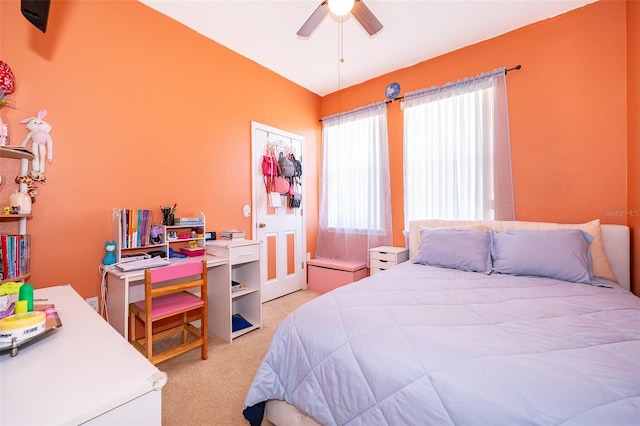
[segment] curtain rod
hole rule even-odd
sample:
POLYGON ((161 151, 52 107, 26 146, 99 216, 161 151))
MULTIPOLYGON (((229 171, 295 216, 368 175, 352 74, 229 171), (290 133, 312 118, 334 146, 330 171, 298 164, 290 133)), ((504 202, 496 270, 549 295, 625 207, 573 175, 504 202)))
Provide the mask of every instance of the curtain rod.
MULTIPOLYGON (((505 69, 505 75, 511 71, 519 70, 523 67, 519 64, 511 68, 505 69)), ((396 97, 396 98, 385 101, 388 104, 394 101, 400 101, 404 100, 404 96, 400 96, 402 97, 396 97)))
MULTIPOLYGON (((523 67, 519 64, 511 68, 505 69, 505 75, 509 73, 511 71, 519 70, 523 67)), ((385 100, 384 102, 387 104, 391 103, 394 101, 400 101, 404 100, 404 96, 400 96, 402 97, 397 97, 393 99, 385 100)), ((318 121, 322 122, 322 118, 318 121)))
POLYGON ((519 70, 523 67, 519 64, 511 68, 505 70, 505 74, 506 74, 511 71, 518 70, 519 70))

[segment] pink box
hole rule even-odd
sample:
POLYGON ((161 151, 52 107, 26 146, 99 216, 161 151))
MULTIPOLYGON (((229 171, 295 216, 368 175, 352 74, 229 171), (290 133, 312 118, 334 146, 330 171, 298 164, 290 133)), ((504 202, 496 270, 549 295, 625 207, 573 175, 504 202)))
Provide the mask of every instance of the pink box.
POLYGON ((205 255, 205 248, 188 248, 184 247, 180 249, 181 253, 186 255, 190 257, 201 256, 205 255))
POLYGON ((367 276, 367 270, 365 262, 339 260, 337 259, 318 258, 307 261, 308 271, 308 288, 316 291, 327 292, 336 288, 359 280, 367 276))

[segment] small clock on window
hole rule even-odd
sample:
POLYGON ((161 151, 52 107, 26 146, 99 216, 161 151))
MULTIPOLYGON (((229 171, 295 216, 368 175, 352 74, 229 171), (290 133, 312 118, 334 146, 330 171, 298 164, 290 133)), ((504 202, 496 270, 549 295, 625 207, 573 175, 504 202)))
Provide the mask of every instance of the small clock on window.
POLYGON ((400 85, 396 82, 394 82, 389 84, 386 88, 385 93, 386 98, 392 100, 398 97, 399 94, 401 89, 400 85))

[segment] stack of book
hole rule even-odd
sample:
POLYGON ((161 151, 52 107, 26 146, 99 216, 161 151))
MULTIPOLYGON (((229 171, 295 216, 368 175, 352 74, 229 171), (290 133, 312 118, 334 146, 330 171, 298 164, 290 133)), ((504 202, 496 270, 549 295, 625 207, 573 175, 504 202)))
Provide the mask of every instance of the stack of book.
POLYGON ((244 231, 234 230, 230 230, 226 231, 222 231, 220 235, 222 240, 223 239, 228 240, 233 240, 244 239, 246 235, 244 231))
POLYGON ((121 233, 122 248, 134 248, 149 246, 150 229, 152 224, 153 214, 153 210, 137 209, 120 209, 121 225, 121 233))
POLYGON ((201 218, 197 217, 179 217, 174 219, 174 225, 179 226, 199 226, 204 225, 204 224, 201 218))
POLYGON ((4 280, 18 277, 29 273, 30 261, 30 234, 24 235, 0 235, 0 279, 4 280))
POLYGON ((231 283, 231 287, 232 293, 240 291, 246 289, 245 283, 241 282, 232 281, 231 283))

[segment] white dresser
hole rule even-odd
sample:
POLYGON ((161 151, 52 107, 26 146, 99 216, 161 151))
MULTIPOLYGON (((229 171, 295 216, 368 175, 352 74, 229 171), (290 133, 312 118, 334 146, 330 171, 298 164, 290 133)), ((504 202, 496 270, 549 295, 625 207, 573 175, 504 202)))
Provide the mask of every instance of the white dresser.
POLYGON ((69 284, 34 290, 35 299, 48 299, 44 303, 55 304, 62 326, 40 340, 20 348, 17 356, 11 358, 8 353, 0 355, 0 372, 2 385, 0 391, 0 425, 75 425, 84 423, 94 425, 160 425, 162 420, 161 407, 161 390, 166 382, 166 374, 161 372, 137 351, 84 301, 69 284))
POLYGON ((369 255, 370 275, 371 275, 390 268, 408 260, 408 249, 403 247, 383 246, 379 246, 369 250, 369 255))

